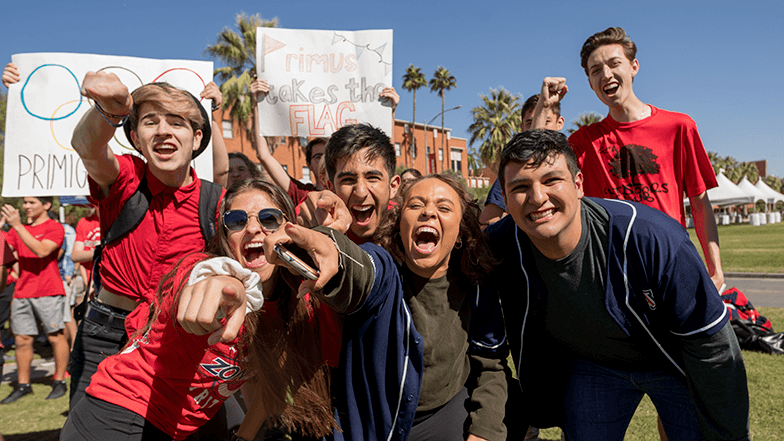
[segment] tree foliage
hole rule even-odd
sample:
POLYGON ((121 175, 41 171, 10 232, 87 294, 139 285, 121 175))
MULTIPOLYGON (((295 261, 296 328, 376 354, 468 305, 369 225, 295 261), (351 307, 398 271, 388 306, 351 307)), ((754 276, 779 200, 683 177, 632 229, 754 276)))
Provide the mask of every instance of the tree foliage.
POLYGON ((473 121, 468 130, 470 134, 469 145, 479 142, 479 155, 484 164, 494 164, 499 156, 502 149, 515 133, 519 130, 521 123, 521 116, 520 112, 521 104, 519 95, 514 95, 502 88, 496 89, 491 88, 489 95, 479 94, 483 104, 471 110, 473 121))
MULTIPOLYGON (((448 70, 439 65, 429 82, 430 90, 432 92, 437 92, 441 98, 442 102, 441 123, 441 136, 442 151, 444 148, 445 139, 444 132, 445 95, 445 91, 457 86, 456 85, 456 79, 448 70)), ((445 164, 448 156, 449 156, 448 152, 443 151, 442 169, 446 169, 445 164)))
MULTIPOLYGON (((410 64, 402 78, 403 82, 402 87, 406 90, 413 93, 412 127, 410 133, 410 140, 411 146, 415 147, 415 134, 414 132, 416 124, 416 93, 418 89, 427 85, 427 80, 424 73, 422 73, 421 69, 410 64)), ((410 156, 410 149, 406 154, 410 156)))
POLYGON ((601 121, 604 117, 594 111, 581 113, 576 120, 572 121, 573 128, 568 128, 568 133, 571 134, 577 131, 581 127, 590 125, 601 121))
POLYGON ((751 162, 739 162, 732 156, 721 157, 715 152, 708 152, 708 156, 716 174, 721 170, 728 179, 737 184, 746 176, 753 185, 759 179, 759 173, 755 164, 751 162))
POLYGON ((255 77, 256 63, 256 27, 278 27, 278 19, 265 20, 259 14, 251 15, 242 12, 236 16, 236 28, 239 33, 227 26, 218 34, 216 43, 208 46, 205 50, 206 54, 222 62, 225 65, 214 70, 215 77, 220 83, 220 89, 224 98, 222 108, 229 109, 231 118, 238 123, 250 140, 255 150, 256 139, 249 121, 254 103, 249 91, 249 86, 255 77))

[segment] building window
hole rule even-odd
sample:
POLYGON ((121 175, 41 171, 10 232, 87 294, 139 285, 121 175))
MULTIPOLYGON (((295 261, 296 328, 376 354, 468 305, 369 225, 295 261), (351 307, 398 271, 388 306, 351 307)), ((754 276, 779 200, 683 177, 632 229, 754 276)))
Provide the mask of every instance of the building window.
POLYGON ((303 180, 302 178, 303 183, 311 183, 315 182, 313 178, 316 176, 311 176, 311 172, 307 166, 303 166, 302 168, 302 172, 303 180))
POLYGON ((451 149, 450 157, 451 161, 451 167, 453 171, 457 172, 462 174, 462 150, 458 149, 451 149))
POLYGON ((438 160, 439 162, 443 162, 443 149, 439 148, 438 151, 438 160))
POLYGON ((400 143, 395 143, 395 153, 397 157, 400 157, 401 155, 401 147, 400 143))
POLYGON ((223 137, 226 139, 232 139, 233 137, 233 132, 232 121, 228 120, 223 120, 222 123, 222 127, 223 137))
POLYGON ((415 159, 417 154, 417 152, 415 144, 412 144, 410 147, 410 154, 412 159, 415 159))
POLYGON ((301 147, 305 147, 306 146, 308 142, 308 138, 306 137, 301 137, 300 136, 299 141, 301 147))

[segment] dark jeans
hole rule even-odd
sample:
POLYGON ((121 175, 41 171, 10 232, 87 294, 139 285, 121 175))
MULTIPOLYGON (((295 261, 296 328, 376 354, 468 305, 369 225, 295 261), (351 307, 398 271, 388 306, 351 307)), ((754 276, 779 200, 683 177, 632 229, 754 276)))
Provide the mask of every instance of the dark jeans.
POLYGON ((417 412, 414 421, 409 437, 409 441, 464 441, 467 435, 467 428, 468 412, 466 408, 466 403, 469 397, 466 387, 463 387, 451 400, 444 405, 436 409, 429 411, 417 412))
POLYGON ((644 395, 648 395, 656 408, 669 439, 683 441, 702 440, 696 416, 696 411, 684 378, 674 373, 663 371, 635 372, 613 369, 582 360, 574 360, 565 399, 566 415, 566 425, 564 429, 567 440, 574 441, 607 440, 623 440, 630 421, 644 395))
POLYGON ((85 396, 85 390, 89 386, 92 375, 97 371, 98 364, 107 357, 118 353, 127 341, 127 337, 124 329, 104 325, 85 316, 79 326, 71 354, 68 370, 71 376, 71 384, 69 390, 69 410, 73 409, 78 402, 85 396))
POLYGON ((134 441, 146 441, 171 440, 172 438, 139 415, 127 409, 87 395, 76 404, 71 410, 68 418, 60 434, 60 441, 98 441, 111 440, 134 441))

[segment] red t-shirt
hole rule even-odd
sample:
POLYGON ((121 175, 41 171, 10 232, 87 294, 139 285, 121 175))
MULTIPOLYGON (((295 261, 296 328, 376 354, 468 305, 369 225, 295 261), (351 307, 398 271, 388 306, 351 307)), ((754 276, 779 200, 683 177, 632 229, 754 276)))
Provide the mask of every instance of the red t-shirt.
POLYGON ((287 189, 287 193, 290 198, 295 206, 298 207, 299 203, 301 203, 307 195, 309 193, 317 190, 316 186, 312 184, 306 184, 292 178, 290 178, 289 188, 287 189))
POLYGON ((652 113, 650 117, 632 123, 619 123, 609 116, 600 122, 582 127, 569 137, 569 142, 576 154, 584 176, 584 191, 586 196, 631 200, 645 204, 664 212, 686 226, 683 202, 684 194, 690 198, 717 186, 714 172, 693 120, 687 115, 651 107, 652 113))
MULTIPOLYGON (((176 297, 173 292, 169 291, 164 294, 159 315, 148 332, 135 338, 132 344, 119 354, 110 357, 101 362, 86 391, 91 396, 117 405, 136 413, 175 439, 184 439, 213 417, 225 400, 235 392, 247 380, 246 373, 240 366, 241 359, 246 356, 240 349, 239 343, 244 327, 236 339, 228 343, 208 344, 209 335, 199 336, 185 332, 176 320, 176 297)), ((207 255, 196 253, 189 256, 179 265, 173 286, 180 286, 181 281, 189 277, 193 266, 207 255)))
POLYGON ((20 272, 12 298, 34 298, 59 295, 65 295, 63 284, 59 274, 57 254, 64 241, 64 227, 53 219, 49 219, 37 226, 23 225, 33 237, 40 241, 46 239, 56 242, 57 246, 49 255, 42 258, 35 255, 24 243, 15 230, 8 231, 7 242, 17 252, 19 263, 20 272))
POLYGON ((126 319, 126 327, 129 335, 146 322, 149 303, 155 298, 159 282, 178 260, 188 253, 204 250, 205 243, 199 225, 198 205, 201 182, 191 168, 193 183, 179 188, 166 186, 151 173, 142 159, 132 155, 116 156, 121 168, 116 181, 112 184, 108 195, 103 197, 100 187, 89 178, 91 197, 100 204, 100 228, 106 232, 117 217, 125 203, 136 191, 145 173, 152 196, 149 209, 140 224, 125 237, 110 244, 102 251, 101 274, 102 286, 112 292, 142 302, 126 319))
MULTIPOLYGON (((85 251, 90 251, 95 249, 100 243, 101 237, 100 222, 98 214, 93 214, 92 216, 86 217, 79 220, 76 227, 76 237, 75 242, 83 242, 85 251)), ((86 284, 91 280, 92 274, 93 261, 91 260, 86 262, 82 262, 82 266, 85 268, 87 276, 86 284)))

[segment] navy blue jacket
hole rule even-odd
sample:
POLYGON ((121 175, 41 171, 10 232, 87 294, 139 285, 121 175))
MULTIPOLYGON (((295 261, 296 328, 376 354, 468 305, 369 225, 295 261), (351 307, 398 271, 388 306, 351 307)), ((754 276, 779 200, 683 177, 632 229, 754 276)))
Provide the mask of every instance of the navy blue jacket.
MULTIPOLYGON (((728 320, 726 310, 696 250, 682 226, 662 212, 643 205, 626 201, 587 198, 599 204, 609 213, 609 243, 607 249, 606 290, 605 305, 609 314, 627 334, 634 338, 651 339, 674 368, 686 378, 703 432, 723 435, 706 435, 706 439, 742 439, 743 432, 748 430, 748 393, 744 366, 736 340, 726 350, 728 356, 720 366, 710 360, 693 358, 686 348, 689 340, 713 336, 723 328, 728 320), (702 401, 703 392, 716 398, 716 385, 721 385, 723 402, 702 401), (735 408, 739 417, 717 422, 717 415, 726 415, 720 410, 735 408)), ((569 367, 568 360, 532 337, 526 326, 528 319, 541 314, 546 288, 537 272, 529 238, 517 226, 510 215, 487 228, 491 247, 502 261, 491 279, 501 299, 510 348, 519 377, 524 399, 521 416, 537 427, 561 426, 563 422, 563 388, 569 367)))

